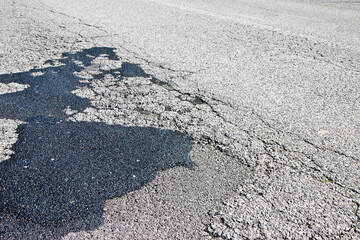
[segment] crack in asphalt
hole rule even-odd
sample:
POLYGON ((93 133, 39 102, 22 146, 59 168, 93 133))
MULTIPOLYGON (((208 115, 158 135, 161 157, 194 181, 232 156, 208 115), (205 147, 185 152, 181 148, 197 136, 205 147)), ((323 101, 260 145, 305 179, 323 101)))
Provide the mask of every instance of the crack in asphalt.
MULTIPOLYGON (((246 134, 249 139, 256 139, 263 143, 263 149, 266 150, 267 154, 275 160, 276 158, 273 153, 278 149, 282 149, 286 152, 293 153, 297 153, 296 151, 292 151, 289 147, 274 140, 268 141, 248 130, 240 128, 240 126, 232 121, 227 119, 220 111, 216 110, 215 106, 223 103, 221 101, 217 101, 212 96, 211 101, 216 103, 210 103, 209 99, 203 95, 187 93, 180 90, 173 86, 173 84, 158 79, 151 75, 147 74, 143 77, 147 77, 150 82, 155 85, 172 94, 174 93, 178 94, 177 99, 183 102, 191 103, 192 107, 191 108, 176 112, 177 115, 183 115, 189 113, 199 105, 205 105, 209 108, 208 113, 213 113, 214 117, 221 119, 223 123, 233 125, 236 129, 241 131, 246 134)), ((220 139, 212 137, 206 134, 201 134, 196 136, 192 136, 195 141, 213 144, 220 150, 224 151, 241 160, 245 160, 233 153, 231 148, 231 144, 225 142, 220 139)), ((135 88, 140 88, 145 85, 151 88, 150 83, 142 84, 137 84, 135 87, 128 83, 125 84, 127 91, 123 93, 125 99, 131 96, 135 99, 140 96, 134 95, 131 91, 135 88)), ((138 107, 134 110, 139 112, 138 113, 147 115, 152 114, 156 116, 159 121, 161 114, 150 110, 147 110, 143 107, 138 107)), ((312 159, 312 155, 304 152, 300 153, 310 160, 319 168, 321 172, 331 174, 329 170, 324 169, 321 165, 317 163, 312 159)), ((187 130, 187 125, 180 122, 176 119, 173 119, 177 129, 190 134, 187 130)), ((332 150, 322 148, 304 139, 298 138, 298 142, 300 139, 304 143, 314 147, 318 151, 330 151, 332 150)), ((355 160, 357 159, 337 151, 332 151, 333 153, 355 160)), ((165 106, 163 110, 171 112, 171 106, 165 106)), ((117 105, 116 101, 110 101, 109 103, 112 107, 117 105)), ((249 158, 247 164, 252 164, 253 159, 249 158)), ((253 155, 257 156, 256 151, 252 151, 248 149, 253 155)), ((224 132, 223 135, 229 140, 230 138, 224 132)), ((357 189, 349 188, 354 191, 358 193, 357 189)), ((309 167, 302 162, 303 166, 309 167)), ((114 84, 110 84, 109 86, 114 86, 114 84)), ((284 133, 277 130, 278 133, 284 133)), ((195 120, 194 116, 191 120, 195 120)), ((333 183, 337 183, 334 179, 333 183)), ((340 184, 338 185, 344 187, 344 186, 340 184)), ((105 97, 102 93, 102 97, 105 97)))
MULTIPOLYGON (((179 72, 185 75, 177 76, 185 79, 189 76, 201 71, 202 70, 194 71, 180 70, 176 70, 159 63, 152 62, 147 59, 141 57, 138 53, 134 52, 123 46, 118 46, 135 56, 139 59, 149 64, 158 68, 176 73, 179 72)), ((245 112, 247 110, 248 111, 267 126, 267 127, 272 129, 279 133, 285 133, 285 132, 279 129, 274 127, 253 109, 244 106, 240 109, 227 101, 217 99, 212 96, 211 100, 221 104, 226 105, 236 110, 245 112)), ((79 18, 50 9, 42 9, 22 4, 21 5, 28 8, 32 8, 37 10, 48 11, 52 13, 62 15, 69 18, 77 20, 81 24, 87 27, 92 27, 103 32, 108 34, 104 36, 89 37, 92 38, 97 38, 113 36, 118 36, 118 34, 112 34, 103 29, 102 27, 91 24, 85 22, 80 18, 79 18)), ((305 143, 309 144, 317 149, 322 150, 326 150, 331 151, 337 154, 359 161, 359 159, 353 156, 351 156, 339 150, 328 148, 321 146, 317 145, 309 140, 296 134, 286 132, 286 133, 302 139, 305 143)), ((240 127, 233 122, 229 121, 222 116, 210 103, 205 100, 205 97, 197 94, 195 94, 195 98, 197 98, 207 104, 216 115, 221 118, 226 122, 234 125, 240 127)), ((157 79, 152 83, 158 84, 163 87, 167 87, 169 91, 176 91, 181 94, 188 96, 191 96, 191 94, 180 91, 182 90, 177 89, 166 82, 157 79)), ((71 33, 76 34, 85 40, 88 39, 79 33, 67 30, 71 33)), ((37 0, 45 7, 49 7, 40 0, 37 0)), ((243 129, 241 130, 245 132, 250 135, 251 134, 247 131, 243 129)), ((58 25, 61 28, 66 28, 66 27, 58 25)), ((256 139, 261 140, 260 137, 256 139)), ((52 22, 56 25, 54 21, 52 22)))
MULTIPOLYGON (((77 32, 70 31, 66 29, 66 27, 59 25, 53 21, 54 24, 61 28, 65 29, 71 33, 75 34, 84 39, 85 41, 90 38, 90 39, 106 37, 115 36, 120 36, 117 34, 110 33, 104 29, 103 28, 103 27, 87 23, 83 19, 59 12, 52 9, 40 0, 37 1, 42 4, 45 8, 40 8, 29 6, 25 4, 19 4, 27 8, 31 8, 36 10, 47 11, 56 14, 64 16, 68 18, 76 20, 80 24, 84 25, 86 27, 91 27, 106 33, 106 35, 99 36, 93 37, 87 37, 77 32), (50 9, 45 9, 48 8, 50 9)), ((164 65, 164 64, 153 62, 140 56, 141 55, 123 46, 117 46, 125 50, 136 57, 136 58, 141 60, 155 67, 165 70, 176 72, 184 73, 185 75, 184 76, 195 73, 194 71, 180 70, 173 69, 164 65)))

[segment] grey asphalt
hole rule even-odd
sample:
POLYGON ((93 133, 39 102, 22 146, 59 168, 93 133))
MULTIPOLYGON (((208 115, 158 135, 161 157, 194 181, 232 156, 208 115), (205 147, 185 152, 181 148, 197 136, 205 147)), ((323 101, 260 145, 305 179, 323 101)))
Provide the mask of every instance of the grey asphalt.
POLYGON ((205 1, 175 0, 107 0, 101 1, 1 0, 0 8, 0 239, 360 239, 360 5, 358 1, 246 0, 205 1))

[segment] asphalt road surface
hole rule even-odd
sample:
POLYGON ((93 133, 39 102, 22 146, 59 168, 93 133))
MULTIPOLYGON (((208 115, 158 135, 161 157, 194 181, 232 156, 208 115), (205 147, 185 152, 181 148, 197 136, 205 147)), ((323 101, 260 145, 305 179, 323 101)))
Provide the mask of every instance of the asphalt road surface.
POLYGON ((342 1, 268 0, 83 0, 79 1, 67 0, 0 0, 0 239, 360 239, 360 2, 355 0, 342 1))

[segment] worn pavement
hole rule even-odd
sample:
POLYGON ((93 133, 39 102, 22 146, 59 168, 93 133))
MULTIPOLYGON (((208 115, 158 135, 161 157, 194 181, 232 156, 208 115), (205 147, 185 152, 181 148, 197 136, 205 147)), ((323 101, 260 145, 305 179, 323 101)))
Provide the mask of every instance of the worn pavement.
POLYGON ((1 0, 0 6, 0 239, 286 239, 360 239, 360 6, 358 1, 246 0, 233 1, 147 0, 62 1, 46 0, 1 0))

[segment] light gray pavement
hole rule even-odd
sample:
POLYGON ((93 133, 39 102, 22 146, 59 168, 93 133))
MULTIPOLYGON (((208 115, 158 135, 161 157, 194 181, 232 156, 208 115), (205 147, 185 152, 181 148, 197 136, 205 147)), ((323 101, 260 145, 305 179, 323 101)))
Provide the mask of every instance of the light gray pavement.
MULTIPOLYGON (((70 91, 72 95, 89 101, 76 109, 72 104, 52 104, 65 114, 70 122, 93 122, 127 126, 150 127, 180 131, 194 142, 190 156, 196 166, 189 168, 181 166, 158 172, 155 178, 139 189, 109 199, 105 202, 101 223, 91 227, 68 227, 40 224, 9 207, 1 209, 0 238, 9 239, 39 238, 88 239, 202 239, 213 238, 236 239, 360 239, 360 23, 360 4, 356 1, 283 1, 243 0, 239 1, 113 0, 60 1, 46 0, 11 1, 2 0, 0 5, 0 98, 2 110, 0 124, 0 161, 14 161, 12 145, 18 140, 17 128, 30 116, 59 114, 24 102, 24 113, 16 115, 9 108, 17 105, 8 103, 12 93, 19 93, 19 98, 32 87, 33 82, 8 82, 8 73, 32 74, 35 80, 42 74, 59 73, 59 82, 70 77, 83 83, 70 91), (80 51, 106 47, 116 52, 117 60, 106 54, 98 55, 87 65, 80 51), (65 59, 81 67, 77 72, 65 59)), ((40 96, 51 97, 53 93, 49 91, 40 96)), ((5 172, 0 177, 6 179, 5 172)))

